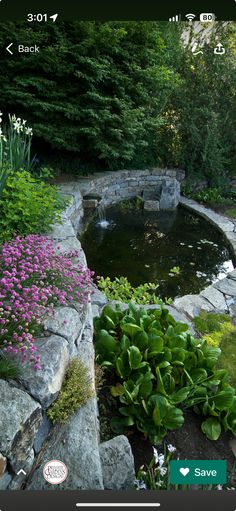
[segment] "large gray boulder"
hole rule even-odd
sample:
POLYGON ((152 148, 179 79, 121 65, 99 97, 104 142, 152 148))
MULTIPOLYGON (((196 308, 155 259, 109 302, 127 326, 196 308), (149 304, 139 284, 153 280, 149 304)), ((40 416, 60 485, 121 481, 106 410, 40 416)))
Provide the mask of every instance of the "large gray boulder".
POLYGON ((132 490, 135 476, 134 460, 130 444, 126 436, 120 435, 100 445, 100 454, 102 466, 104 489, 107 490, 132 490))
POLYGON ((234 279, 230 278, 225 278, 214 284, 214 287, 226 295, 232 296, 235 297, 236 295, 236 282, 234 279))
POLYGON ((108 301, 105 294, 101 291, 95 286, 94 286, 92 290, 91 299, 92 305, 97 305, 100 307, 104 306, 108 301))
POLYGON ((56 429, 54 436, 50 440, 47 447, 44 443, 44 451, 36 468, 27 486, 27 490, 99 490, 103 489, 103 480, 98 444, 97 402, 94 397, 84 406, 79 409, 70 419, 68 423, 56 429), (43 468, 46 463, 54 459, 59 460, 65 463, 68 469, 68 476, 66 480, 58 486, 49 484, 43 477, 43 468))
POLYGON ((215 309, 213 304, 212 304, 202 296, 198 295, 185 295, 185 296, 178 298, 174 299, 173 306, 175 307, 182 312, 186 314, 191 318, 192 318, 198 315, 202 310, 207 312, 211 312, 215 309))
POLYGON ((9 487, 8 486, 12 479, 12 477, 8 471, 5 471, 4 475, 1 477, 0 478, 0 492, 1 490, 5 490, 9 487))
POLYGON ((68 342, 60 336, 52 335, 53 336, 38 339, 36 345, 41 358, 41 370, 35 371, 33 367, 29 365, 25 368, 22 383, 32 396, 40 402, 43 408, 47 408, 56 398, 61 388, 65 373, 69 360, 69 349, 68 342))
POLYGON ((79 313, 74 309, 66 306, 62 306, 56 308, 53 314, 47 317, 44 322, 45 328, 52 333, 61 336, 67 340, 69 349, 70 355, 75 355, 75 342, 81 334, 83 327, 80 317, 79 313))
POLYGON ((171 210, 175 209, 178 205, 180 200, 180 182, 175 179, 165 179, 162 184, 162 188, 160 200, 160 210, 171 210))
POLYGON ((34 440, 35 435, 40 425, 42 419, 41 408, 40 404, 34 401, 28 394, 4 381, 0 379, 0 394, 1 398, 0 405, 0 451, 3 457, 7 457, 14 471, 17 472, 23 465, 31 450, 34 440))
POLYGON ((20 469, 22 469, 25 471, 15 475, 12 479, 7 489, 10 490, 20 490, 26 478, 30 472, 34 462, 34 451, 32 448, 29 454, 29 455, 25 461, 24 464, 21 465, 20 469))
POLYGON ((217 310, 223 312, 227 312, 228 310, 227 304, 224 296, 222 292, 221 292, 214 286, 209 286, 203 290, 200 294, 200 296, 202 296, 208 300, 217 310))

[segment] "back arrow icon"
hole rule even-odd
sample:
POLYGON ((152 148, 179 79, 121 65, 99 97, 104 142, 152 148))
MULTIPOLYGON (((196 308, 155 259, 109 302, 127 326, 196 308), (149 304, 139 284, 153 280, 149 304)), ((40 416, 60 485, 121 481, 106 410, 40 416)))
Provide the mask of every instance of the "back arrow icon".
POLYGON ((6 49, 12 56, 13 54, 13 53, 10 49, 13 44, 14 43, 10 43, 8 47, 6 49))

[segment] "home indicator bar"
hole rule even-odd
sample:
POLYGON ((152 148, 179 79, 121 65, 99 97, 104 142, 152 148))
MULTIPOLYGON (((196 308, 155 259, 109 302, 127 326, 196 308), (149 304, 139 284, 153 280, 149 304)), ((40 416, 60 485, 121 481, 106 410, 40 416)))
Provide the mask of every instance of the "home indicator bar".
POLYGON ((120 507, 135 508, 139 507, 146 508, 155 507, 159 507, 160 505, 160 503, 76 503, 76 507, 120 507))

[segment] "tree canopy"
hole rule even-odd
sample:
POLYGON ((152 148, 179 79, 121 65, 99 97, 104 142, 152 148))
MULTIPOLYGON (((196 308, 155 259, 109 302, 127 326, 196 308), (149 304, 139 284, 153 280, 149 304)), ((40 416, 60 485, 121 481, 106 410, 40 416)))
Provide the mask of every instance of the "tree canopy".
MULTIPOLYGON (((194 57, 182 37, 183 24, 172 24, 165 22, 135 21, 119 22, 74 21, 57 24, 28 26, 24 23, 0 23, 0 38, 2 48, 9 43, 40 46, 40 54, 2 54, 0 59, 2 71, 0 97, 0 111, 14 113, 27 119, 42 147, 52 148, 53 152, 77 155, 81 166, 90 169, 102 169, 135 168, 149 166, 182 166, 190 175, 204 175, 210 182, 233 167, 233 146, 235 142, 235 64, 232 51, 221 58, 214 55, 211 41, 200 58, 194 57)), ((221 34, 223 44, 235 38, 235 26, 229 25, 221 34)))

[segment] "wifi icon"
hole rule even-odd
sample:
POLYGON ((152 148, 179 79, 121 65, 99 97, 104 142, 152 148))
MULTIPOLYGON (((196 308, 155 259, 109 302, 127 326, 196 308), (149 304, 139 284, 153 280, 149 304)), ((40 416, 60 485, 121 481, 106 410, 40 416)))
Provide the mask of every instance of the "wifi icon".
POLYGON ((193 14, 189 13, 190 14, 186 14, 185 16, 188 20, 189 21, 193 21, 196 16, 197 15, 193 14))

